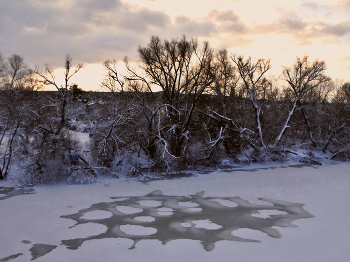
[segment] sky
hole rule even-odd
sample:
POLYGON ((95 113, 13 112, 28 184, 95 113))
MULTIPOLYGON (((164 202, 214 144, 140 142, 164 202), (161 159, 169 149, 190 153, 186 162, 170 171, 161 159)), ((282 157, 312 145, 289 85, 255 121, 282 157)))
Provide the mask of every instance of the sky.
MULTIPOLYGON (((189 38, 196 37, 200 42, 207 41, 217 51, 225 47, 232 54, 242 54, 256 58, 266 58, 271 59, 272 68, 269 73, 278 76, 281 72, 282 66, 292 65, 298 56, 308 55, 310 60, 319 59, 325 60, 327 64, 327 74, 334 79, 350 80, 350 1, 342 0, 338 1, 320 0, 316 2, 304 0, 285 1, 281 0, 212 0, 208 1, 198 0, 132 0, 128 1, 116 0, 0 0, 0 51, 6 58, 14 53, 22 55, 26 63, 31 67, 37 66, 43 68, 47 64, 56 69, 63 66, 65 57, 68 53, 73 59, 73 64, 84 63, 84 68, 70 80, 86 90, 97 90, 105 72, 101 63, 109 58, 121 61, 127 55, 131 62, 138 60, 137 51, 138 46, 146 46, 153 34, 165 39, 179 38, 184 34, 189 38)), ((55 70, 58 83, 63 76, 62 71, 55 70)))

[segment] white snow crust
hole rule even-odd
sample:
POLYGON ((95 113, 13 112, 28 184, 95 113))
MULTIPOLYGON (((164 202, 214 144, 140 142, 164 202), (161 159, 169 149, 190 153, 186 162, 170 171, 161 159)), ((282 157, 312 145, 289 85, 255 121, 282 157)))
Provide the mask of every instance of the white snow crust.
POLYGON ((150 216, 138 216, 140 217, 135 217, 134 219, 141 222, 151 222, 155 221, 155 218, 150 216))
POLYGON ((92 211, 84 214, 84 216, 80 218, 88 220, 93 219, 101 219, 108 218, 112 216, 112 213, 107 211, 97 210, 96 211, 92 211))
MULTIPOLYGON (((124 182, 117 180, 109 180, 107 188, 103 182, 89 185, 76 185, 37 186, 33 187, 36 193, 11 197, 0 201, 0 259, 21 253, 13 262, 24 262, 31 261, 31 245, 39 243, 58 246, 49 253, 33 261, 40 262, 55 262, 78 261, 90 262, 101 261, 107 262, 122 261, 126 262, 137 261, 151 262, 158 261, 176 262, 181 261, 243 261, 247 262, 266 261, 300 262, 327 261, 348 262, 350 257, 349 239, 350 219, 350 163, 342 163, 334 165, 326 165, 319 167, 291 167, 229 172, 218 172, 181 179, 152 181, 146 184, 134 181, 124 182), (273 227, 281 234, 280 238, 271 237, 260 231, 245 228, 232 231, 232 235, 247 239, 261 240, 259 242, 219 241, 211 252, 206 251, 198 240, 183 239, 172 240, 164 245, 159 240, 143 240, 137 243, 134 249, 130 250, 135 242, 126 238, 108 238, 86 241, 76 250, 71 250, 60 244, 62 240, 89 236, 103 233, 107 227, 92 223, 75 226, 75 221, 60 216, 73 214, 96 203, 115 201, 115 198, 127 198, 131 196, 144 196, 156 190, 161 190, 165 195, 188 196, 204 191, 204 195, 212 198, 239 197, 252 203, 269 205, 267 199, 306 204, 302 207, 316 217, 292 221, 296 227, 273 227)), ((129 226, 122 229, 133 234, 151 234, 157 229, 147 226, 147 219, 138 218, 145 226, 129 226)), ((135 220, 141 209, 121 207, 118 211, 125 213, 136 212, 135 220)), ((255 214, 267 218, 280 214, 264 211, 255 214)), ((89 218, 104 218, 106 213, 90 213, 89 218)), ((185 221, 179 225, 186 231, 194 227, 185 221)), ((0 182, 0 186, 10 186, 11 182, 0 182)), ((173 212, 162 209, 158 212, 173 212)), ((150 202, 143 203, 146 207, 150 202)), ((211 222, 206 220, 207 226, 211 222)))
POLYGON ((127 234, 132 235, 151 235, 156 233, 157 231, 157 229, 151 227, 147 227, 135 225, 122 225, 121 227, 120 225, 120 230, 127 234))
POLYGON ((148 207, 157 207, 162 205, 163 204, 159 201, 149 200, 142 200, 138 202, 140 203, 140 205, 148 207))
POLYGON ((204 228, 210 230, 215 230, 221 228, 222 228, 222 226, 214 223, 209 220, 196 220, 192 222, 194 223, 196 228, 204 228))
POLYGON ((126 206, 117 206, 116 209, 121 212, 125 214, 134 214, 142 212, 142 209, 141 208, 137 208, 126 206))

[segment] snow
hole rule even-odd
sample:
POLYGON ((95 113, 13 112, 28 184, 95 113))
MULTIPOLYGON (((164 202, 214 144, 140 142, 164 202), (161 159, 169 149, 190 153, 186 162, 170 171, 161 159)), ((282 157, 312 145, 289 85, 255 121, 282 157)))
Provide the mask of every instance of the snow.
POLYGON ((151 235, 156 233, 157 231, 157 229, 151 227, 147 227, 135 225, 122 225, 121 227, 120 225, 120 230, 123 232, 127 234, 134 235, 151 235))
POLYGON ((235 207, 239 205, 235 202, 229 200, 221 199, 212 199, 210 200, 218 203, 224 206, 231 207, 235 207))
POLYGON ((135 217, 134 219, 141 222, 151 222, 155 221, 155 218, 150 216, 138 216, 140 217, 135 217))
POLYGON ((222 226, 214 223, 207 219, 208 220, 196 220, 192 221, 195 225, 196 228, 204 228, 208 230, 214 230, 222 228, 222 226))
POLYGON ((160 205, 163 204, 159 201, 149 200, 142 200, 144 201, 139 201, 139 204, 143 206, 154 207, 162 206, 160 205))
POLYGON ((200 208, 189 208, 186 210, 194 212, 199 212, 203 210, 200 208))
MULTIPOLYGON (((90 261, 175 261, 294 261, 348 261, 350 256, 349 242, 350 216, 350 163, 341 163, 336 165, 272 168, 256 169, 227 172, 215 172, 181 179, 152 181, 146 184, 134 181, 124 182, 120 180, 114 180, 88 185, 76 185, 36 186, 32 188, 36 193, 19 194, 2 192, 0 203, 0 260, 12 256, 14 262, 29 261, 35 256, 37 262, 90 261), (210 234, 227 227, 223 224, 231 222, 220 217, 221 212, 228 212, 236 208, 248 209, 251 213, 240 216, 252 221, 269 221, 276 218, 276 223, 270 227, 254 229, 245 225, 229 232, 235 241, 223 240, 208 244, 205 249, 199 238, 172 238, 162 235, 162 230, 173 230, 182 236, 190 233, 194 236, 198 236, 204 232, 210 234), (76 249, 69 249, 67 244, 62 244, 62 240, 78 239, 87 239, 76 249), (128 222, 120 227, 108 224, 114 216, 121 216, 128 222), (289 219, 293 210, 302 211, 315 217, 289 219), (176 214, 189 218, 179 223, 172 222, 176 214), (170 228, 162 227, 156 223, 160 219, 169 222, 170 228), (212 218, 201 217, 204 212, 214 210, 212 218), (197 212, 186 212, 191 208, 202 208, 197 212), (156 212, 169 212, 168 216, 159 216, 156 212), (166 239, 165 243, 154 237, 158 235, 166 239), (113 228, 112 233, 106 234, 109 228, 113 228), (108 203, 114 204, 113 209, 108 203)), ((11 182, 1 182, 0 187, 11 187, 11 182)))
POLYGON ((179 204, 178 202, 179 206, 188 207, 196 207, 199 205, 197 203, 187 202, 179 202, 179 204))
POLYGON ((117 206, 116 209, 121 212, 125 214, 134 214, 142 212, 143 210, 139 208, 130 207, 126 206, 117 206))
POLYGON ((250 214, 255 217, 265 218, 269 218, 274 215, 286 215, 287 213, 288 212, 273 210, 258 210, 258 213, 254 214, 250 214))
POLYGON ((88 220, 95 219, 99 219, 110 218, 113 214, 110 212, 106 211, 96 210, 97 211, 93 211, 86 213, 85 213, 83 217, 80 218, 88 220))
POLYGON ((172 215, 174 210, 171 208, 164 207, 162 208, 158 208, 157 211, 158 211, 157 214, 163 216, 170 216, 172 215))

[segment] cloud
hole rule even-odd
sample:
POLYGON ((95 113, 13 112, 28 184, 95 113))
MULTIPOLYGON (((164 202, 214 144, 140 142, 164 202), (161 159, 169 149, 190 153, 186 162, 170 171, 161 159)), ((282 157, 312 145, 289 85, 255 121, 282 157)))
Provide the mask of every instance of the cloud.
POLYGON ((95 37, 91 39, 89 39, 90 45, 95 47, 97 49, 101 49, 107 51, 113 51, 117 50, 119 51, 126 52, 130 51, 130 46, 135 47, 140 42, 139 38, 132 34, 106 35, 105 34, 98 37, 95 37))
POLYGON ((311 9, 315 11, 316 11, 320 9, 320 5, 315 2, 306 2, 302 4, 302 7, 310 8, 311 9))
POLYGON ((194 18, 183 15, 172 17, 164 11, 145 8, 119 0, 23 0, 19 1, 7 0, 0 0, 0 51, 6 56, 17 53, 23 56, 28 64, 32 66, 36 64, 43 65, 47 63, 53 67, 62 66, 66 54, 70 54, 75 61, 85 63, 100 63, 106 59, 121 59, 126 55, 136 58, 136 52, 138 45, 146 45, 151 35, 156 35, 166 38, 181 37, 184 33, 188 38, 197 37, 214 42, 218 47, 246 46, 251 44, 256 35, 281 34, 292 36, 299 45, 311 44, 315 38, 330 41, 345 41, 350 34, 350 20, 346 17, 328 20, 325 12, 339 8, 350 11, 350 1, 339 1, 336 5, 330 6, 321 5, 315 2, 305 1, 300 5, 301 9, 280 9, 281 16, 272 23, 264 24, 248 24, 249 20, 242 20, 237 10, 208 10, 208 14, 198 18, 194 18), (311 20, 306 14, 306 10, 317 18, 311 20))
POLYGON ((346 22, 342 22, 335 24, 325 24, 321 30, 320 31, 325 34, 337 36, 341 37, 350 33, 350 21, 344 21, 346 22))
POLYGON ((282 31, 284 32, 299 31, 304 30, 307 24, 295 13, 293 12, 288 12, 290 13, 285 13, 277 22, 280 26, 282 31))
POLYGON ((163 29, 171 23, 169 16, 164 12, 143 8, 116 0, 74 0, 70 1, 56 0, 24 0, 20 1, 0 0, 0 40, 1 52, 6 56, 15 53, 22 54, 29 65, 49 63, 52 67, 62 66, 61 60, 69 53, 77 61, 86 63, 88 62, 99 63, 108 58, 122 58, 129 52, 137 50, 137 45, 144 42, 143 37, 152 35, 156 30, 163 29), (108 52, 114 57, 106 57, 108 52))
POLYGON ((186 16, 177 16, 175 19, 175 23, 173 26, 173 32, 178 35, 182 35, 183 34, 191 36, 200 36, 207 37, 217 33, 217 28, 215 24, 211 20, 207 19, 201 19, 197 20, 186 16))
POLYGON ((108 10, 115 9, 122 6, 123 5, 120 0, 97 0, 99 1, 93 0, 75 0, 74 3, 75 8, 89 9, 89 10, 93 9, 94 10, 103 10, 107 11, 108 10))
POLYGON ((175 17, 175 21, 172 27, 171 32, 175 35, 180 35, 185 34, 190 36, 203 37, 219 37, 219 35, 223 33, 227 34, 240 35, 248 33, 248 28, 241 20, 239 16, 235 14, 232 10, 222 11, 214 9, 216 10, 210 10, 206 17, 194 19, 187 16, 179 16, 175 17))
POLYGON ((222 32, 238 34, 244 34, 248 32, 248 28, 241 20, 239 16, 234 13, 235 12, 231 10, 221 11, 215 10, 211 10, 208 15, 208 17, 219 24, 218 29, 218 31, 222 32))
POLYGON ((213 17, 216 21, 221 22, 226 22, 241 23, 239 16, 238 16, 231 10, 221 11, 215 10, 211 10, 208 15, 209 17, 213 17))
POLYGON ((350 19, 344 20, 337 23, 332 23, 327 21, 327 19, 322 21, 317 19, 318 17, 314 19, 302 19, 296 11, 288 11, 284 10, 281 14, 280 18, 273 22, 268 24, 257 25, 250 30, 250 34, 269 34, 273 33, 278 34, 283 34, 292 36, 296 42, 300 45, 308 45, 313 44, 314 39, 320 39, 324 42, 335 44, 336 43, 341 43, 349 40, 343 39, 345 36, 350 35, 350 19))
POLYGON ((122 19, 120 23, 121 27, 125 28, 126 29, 137 31, 142 31, 146 30, 149 26, 153 26, 157 27, 162 28, 169 24, 170 23, 170 19, 168 15, 163 12, 159 11, 155 11, 144 8, 134 11, 127 11, 122 14, 122 19))
POLYGON ((350 1, 348 0, 341 0, 337 2, 337 4, 333 6, 334 10, 342 12, 346 12, 350 11, 350 1))
POLYGON ((305 22, 294 12, 286 12, 282 14, 280 18, 273 22, 268 24, 256 25, 255 26, 251 28, 250 32, 253 34, 267 34, 274 33, 283 34, 298 35, 304 32, 305 32, 305 30, 308 25, 309 24, 305 22))

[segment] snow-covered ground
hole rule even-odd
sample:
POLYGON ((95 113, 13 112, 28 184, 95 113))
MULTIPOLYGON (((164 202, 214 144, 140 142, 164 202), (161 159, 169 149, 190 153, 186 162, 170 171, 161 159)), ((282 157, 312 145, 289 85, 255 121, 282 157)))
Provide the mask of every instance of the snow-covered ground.
POLYGON ((11 187, 10 182, 0 182, 0 261, 66 261, 211 261, 338 261, 349 261, 350 255, 350 163, 341 163, 336 165, 327 165, 316 167, 294 167, 225 172, 216 172, 178 179, 153 181, 146 184, 134 181, 109 180, 90 185, 70 186, 65 185, 47 186, 38 186, 25 190, 6 190, 1 187, 11 187))

